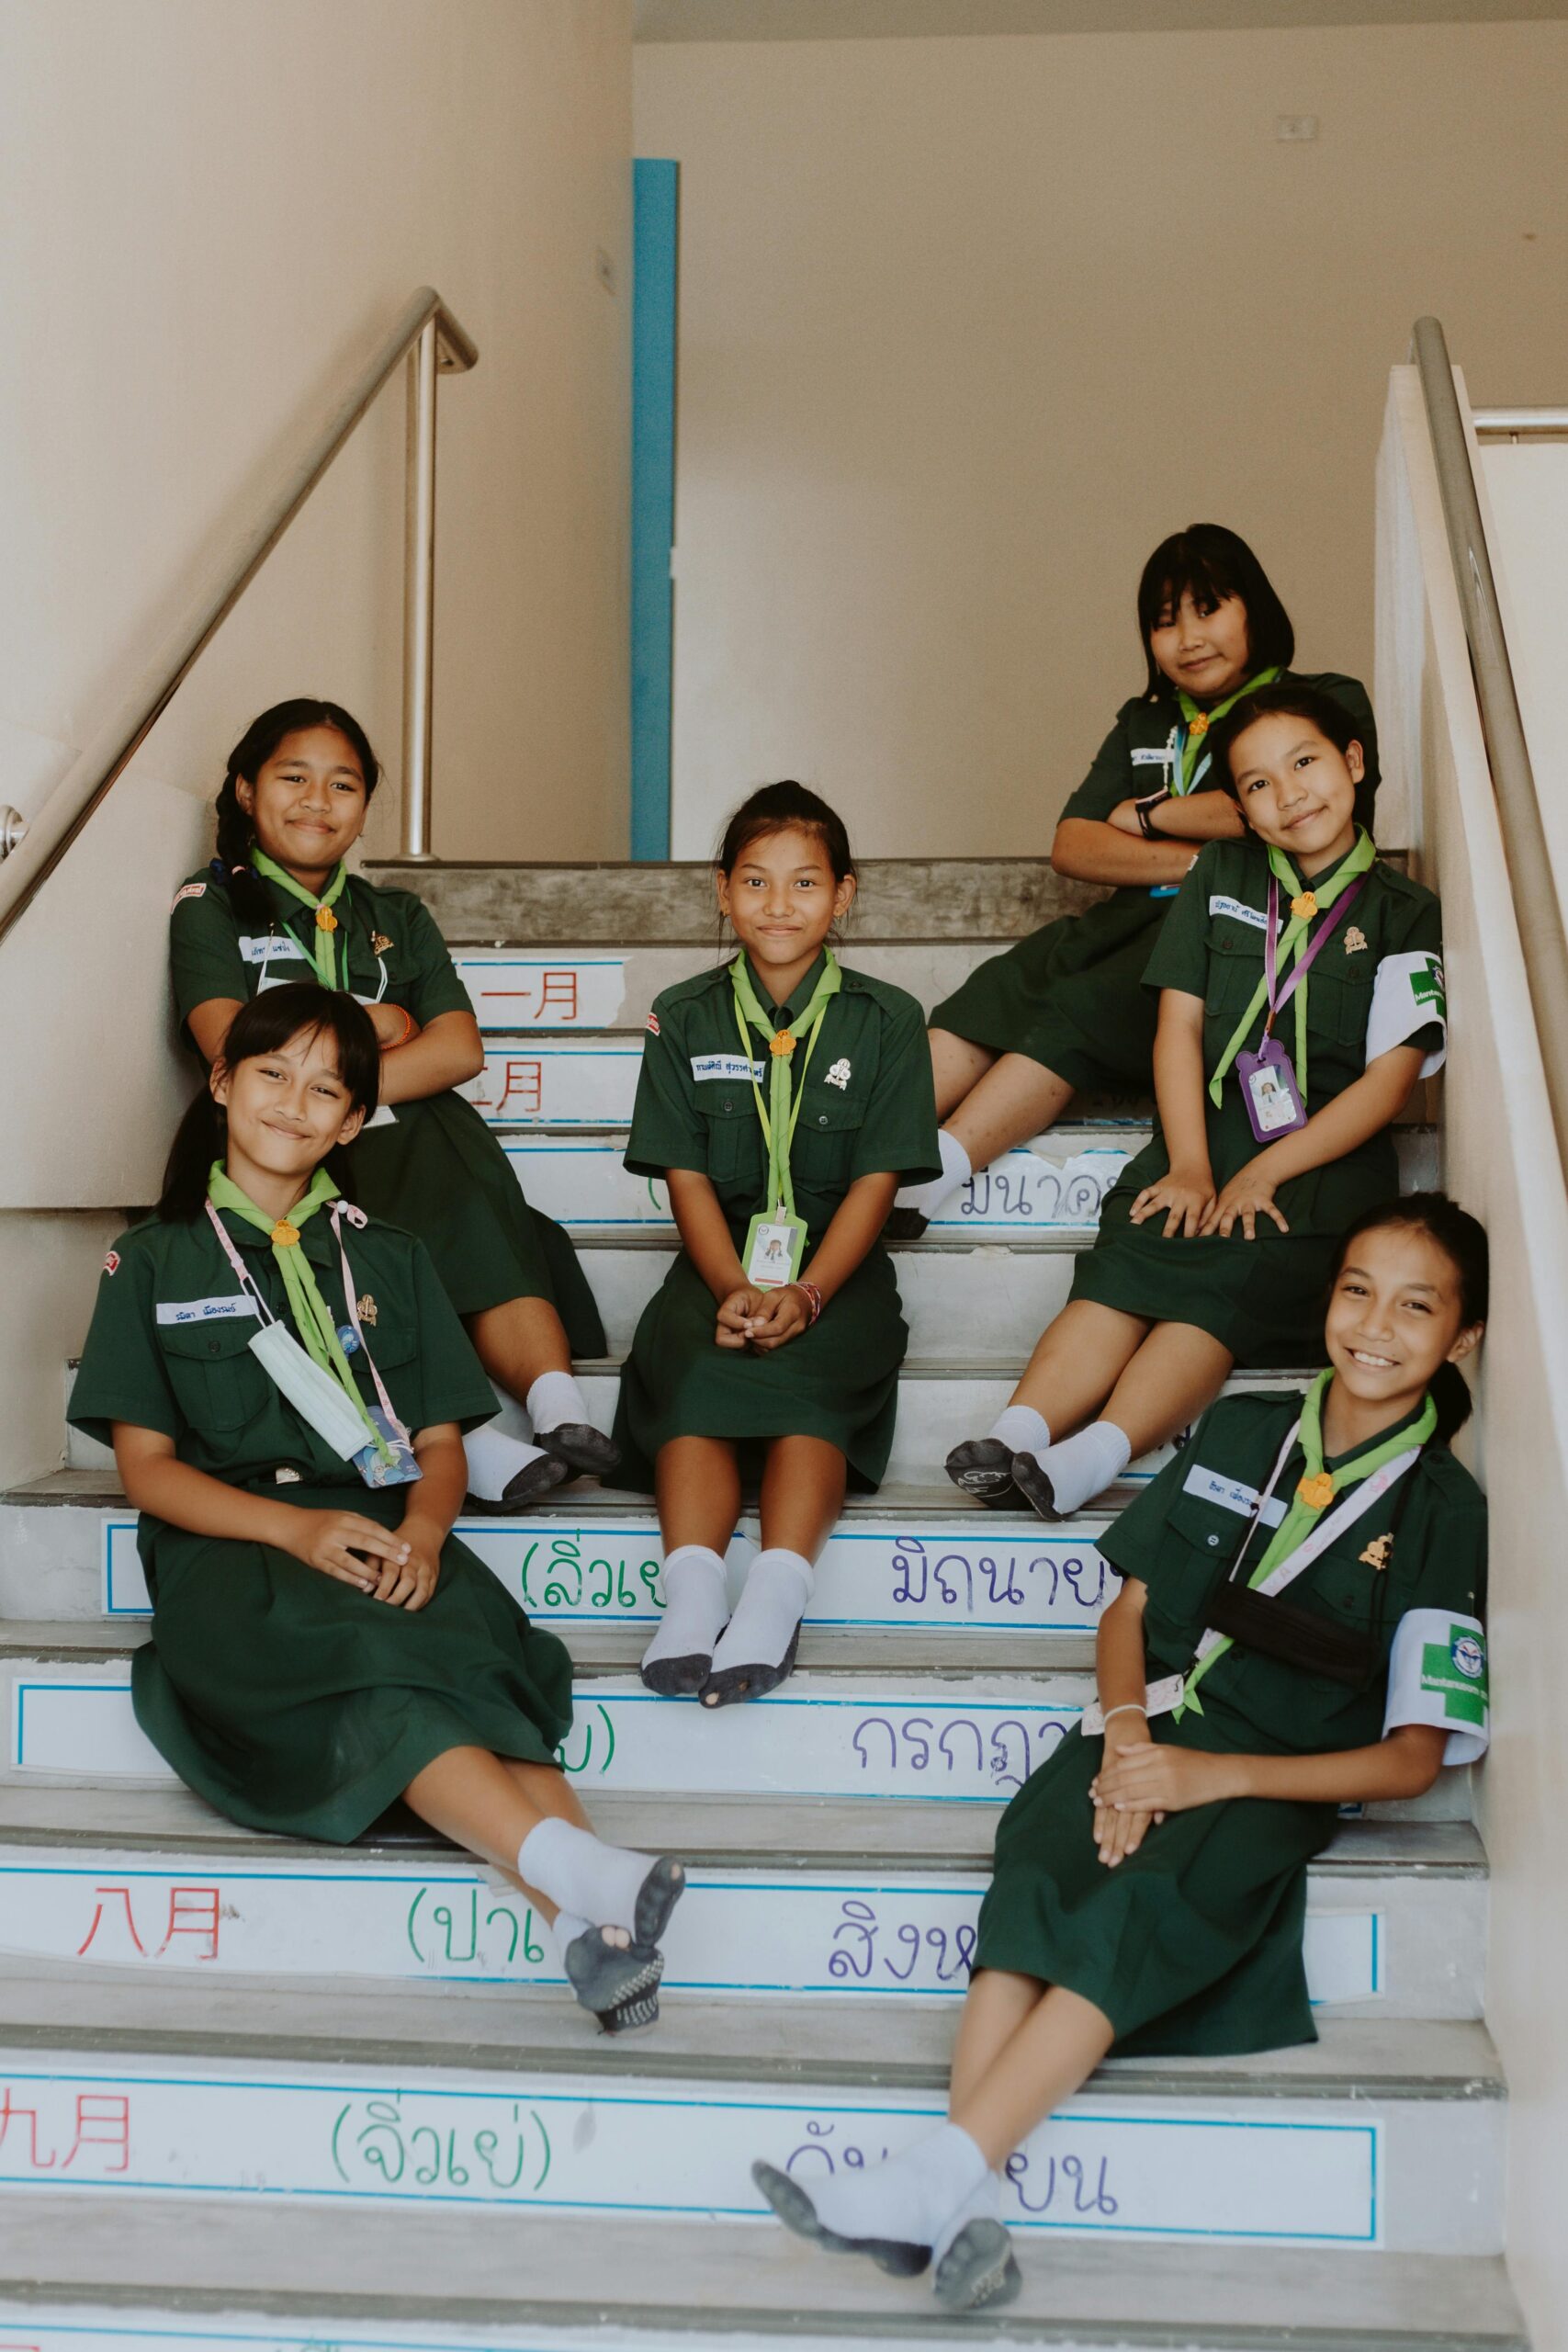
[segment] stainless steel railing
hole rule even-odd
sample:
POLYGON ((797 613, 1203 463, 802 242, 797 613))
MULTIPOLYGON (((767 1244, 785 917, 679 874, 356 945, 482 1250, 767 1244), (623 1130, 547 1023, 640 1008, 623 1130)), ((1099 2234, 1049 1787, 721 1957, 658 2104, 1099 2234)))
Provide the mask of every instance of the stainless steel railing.
MULTIPOLYGON (((1568 944, 1511 664, 1452 367, 1442 328, 1435 318, 1425 317, 1414 326, 1413 355, 1420 380, 1507 865, 1560 1158, 1568 1170, 1568 944)), ((1489 426, 1497 431, 1553 430, 1562 410, 1482 411, 1489 426)))
POLYGON ((29 826, 7 808, 0 815, 0 938, 17 919, 129 764, 201 653, 327 471, 382 389, 406 360, 408 379, 403 724, 403 855, 430 856, 436 386, 441 372, 465 372, 478 364, 479 348, 432 288, 415 293, 358 375, 290 465, 266 511, 243 539, 227 552, 151 670, 151 682, 141 684, 77 758, 29 826))

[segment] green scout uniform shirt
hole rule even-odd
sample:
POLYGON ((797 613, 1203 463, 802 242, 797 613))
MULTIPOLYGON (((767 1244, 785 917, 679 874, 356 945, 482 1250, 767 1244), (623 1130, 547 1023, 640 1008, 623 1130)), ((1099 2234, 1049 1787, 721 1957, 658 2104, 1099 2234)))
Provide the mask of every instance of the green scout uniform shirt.
MULTIPOLYGON (((1352 1633, 1375 1637, 1383 1668, 1362 1690, 1235 1645, 1206 1672, 1199 1697, 1242 1719, 1270 1747, 1316 1754, 1376 1743, 1382 1736, 1387 1660, 1400 1617, 1415 1607, 1482 1614, 1486 1570, 1486 1504, 1472 1477, 1447 1447, 1428 1443, 1415 1465, 1289 1586, 1285 1600, 1352 1633)), ((1145 1622, 1149 1681, 1189 1668, 1207 1622, 1206 1606, 1220 1577, 1235 1562, 1254 1498, 1268 1480, 1287 1431, 1302 1411, 1300 1396, 1251 1394, 1221 1397, 1201 1419, 1190 1441, 1100 1538, 1100 1550, 1122 1576, 1139 1577, 1149 1589, 1145 1622)), ((1287 1458, 1272 1493, 1287 1506, 1305 1466, 1299 1444, 1287 1458)), ((1261 1560, 1273 1526, 1266 1521, 1251 1538, 1247 1566, 1261 1560)))
MULTIPOLYGON (((807 1068, 805 1046, 797 1046, 790 1069, 795 1097, 805 1088, 790 1159, 796 1210, 818 1241, 853 1182, 870 1172, 892 1172, 912 1182, 940 1173, 931 1059, 919 1006, 905 991, 844 967, 841 989, 829 1001, 807 1068)), ((656 1001, 649 1025, 625 1165, 634 1174, 660 1177, 671 1168, 695 1170, 710 1178, 731 1225, 741 1228, 765 1204, 768 1161, 727 965, 666 990, 656 1001)), ((773 1010, 775 1029, 784 1028, 814 994, 826 960, 820 955, 785 1005, 773 1010)), ((768 1072, 761 1038, 753 1028, 751 1066, 767 1100, 768 1072)), ((759 1001, 768 1008, 771 992, 752 968, 759 1001)))
MULTIPOLYGON (((998 1052, 1018 1052, 1043 1064, 1080 1091, 1144 1092, 1149 1087, 1156 1009, 1140 987, 1146 957, 1175 899, 1141 884, 1118 887, 1082 913, 1060 917, 980 966, 952 997, 931 1008, 930 1024, 998 1052)), ((1062 810, 1062 818, 1106 821, 1121 802, 1158 790, 1169 780, 1178 705, 1168 691, 1152 702, 1138 696, 1123 704, 1087 776, 1062 810)), ((1280 682, 1309 686, 1330 695, 1350 713, 1365 754, 1366 772, 1357 793, 1357 817, 1370 830, 1378 774, 1375 724, 1365 690, 1357 680, 1337 673, 1289 673, 1280 682)), ((1210 770, 1197 789, 1217 788, 1210 770)))

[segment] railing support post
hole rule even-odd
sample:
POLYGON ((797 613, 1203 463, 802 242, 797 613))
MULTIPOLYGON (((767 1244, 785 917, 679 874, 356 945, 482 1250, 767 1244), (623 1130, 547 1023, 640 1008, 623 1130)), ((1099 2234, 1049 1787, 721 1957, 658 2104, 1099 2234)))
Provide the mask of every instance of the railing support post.
POLYGON ((432 765, 436 423, 438 328, 434 317, 424 326, 409 355, 405 524, 402 855, 414 859, 431 858, 431 769, 432 765))

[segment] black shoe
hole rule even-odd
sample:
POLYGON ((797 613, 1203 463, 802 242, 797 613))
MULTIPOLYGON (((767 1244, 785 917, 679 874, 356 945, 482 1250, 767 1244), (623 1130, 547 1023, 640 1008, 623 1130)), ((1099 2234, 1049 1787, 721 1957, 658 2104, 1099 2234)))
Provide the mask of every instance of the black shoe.
POLYGON ((934 2299, 944 2310, 958 2312, 999 2306, 1016 2299, 1023 2283, 1005 2226, 998 2221, 987 2218, 972 2220, 959 2232, 939 2263, 933 2279, 934 2299))
POLYGON ((781 1663, 775 1666, 761 1663, 726 1668, 709 1675, 699 1694, 703 1704, 711 1709, 762 1697, 786 1680, 795 1668, 801 1631, 798 1623, 781 1663))
POLYGON ((992 1507, 1015 1506, 1019 1498, 1014 1483, 1012 1450, 1000 1441, 988 1438, 964 1442, 950 1452, 944 1465, 947 1476, 965 1493, 992 1507))
POLYGON ((700 1693, 708 1680, 712 1668, 712 1653, 696 1652, 643 1663, 638 1669, 643 1686, 655 1694, 664 1698, 694 1698, 700 1693))
POLYGON ((634 1908, 633 1934, 635 1946, 651 1947, 659 1945, 674 1907, 687 1888, 685 1865, 671 1856, 661 1856, 652 1864, 639 1889, 634 1908))
POLYGON ((927 1230, 930 1221, 927 1216, 915 1208, 895 1206, 889 1213, 883 1230, 883 1237, 886 1240, 906 1242, 919 1240, 927 1230))
POLYGON ((620 1464, 621 1452, 608 1436, 590 1425, 564 1423, 550 1430, 535 1431, 535 1441, 547 1453, 574 1472, 604 1478, 620 1464))
POLYGON ((1027 1452, 1013 1456, 1011 1466, 1012 1480, 1016 1487, 1035 1512, 1045 1521, 1058 1522, 1068 1515, 1058 1510, 1052 1480, 1036 1456, 1027 1452))
POLYGON ((931 2246, 897 2241, 846 2238, 822 2225, 808 2193, 793 2177, 761 2160, 751 2166, 751 2177, 779 2219, 796 2235, 817 2244, 829 2252, 866 2254, 887 2274, 903 2278, 919 2275, 930 2266, 931 2246))
POLYGON ((489 1499, 468 1493, 465 1502, 466 1514, 505 1515, 525 1510, 575 1475, 565 1462, 547 1453, 524 1466, 508 1484, 501 1499, 489 1499))
POLYGON ((639 1941, 622 1946, 607 1942, 603 1928, 592 1928, 573 1939, 562 1956, 565 1973, 580 2005, 594 2016, 606 2034, 619 2034, 652 2024, 659 2015, 658 1993, 665 1964, 662 1953, 639 1941))

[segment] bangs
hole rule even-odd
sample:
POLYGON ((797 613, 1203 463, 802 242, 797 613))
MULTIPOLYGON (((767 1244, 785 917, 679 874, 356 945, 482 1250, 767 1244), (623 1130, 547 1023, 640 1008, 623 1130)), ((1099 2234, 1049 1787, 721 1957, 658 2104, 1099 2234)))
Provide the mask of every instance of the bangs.
POLYGON ((1289 668, 1294 654, 1294 631, 1283 605, 1254 551, 1241 537, 1224 526, 1199 522, 1168 537, 1156 548, 1144 568, 1137 592, 1137 618, 1147 671, 1146 699, 1154 700, 1170 690, 1153 655, 1151 637, 1188 593, 1204 613, 1233 598, 1240 601, 1246 612, 1249 663, 1253 670, 1289 668))
POLYGON ((377 1108, 379 1092, 379 1044, 368 1014, 352 995, 327 989, 315 981, 286 983, 252 998, 236 1015, 223 1045, 222 1057, 231 1069, 248 1060, 276 1053, 300 1035, 330 1037, 334 1047, 338 1076, 350 1095, 352 1107, 369 1113, 377 1108))
POLYGON ((1220 549, 1203 547, 1183 533, 1166 542, 1147 565, 1139 590, 1139 620, 1145 638, 1172 616, 1187 593, 1204 612, 1244 592, 1235 567, 1220 549))

